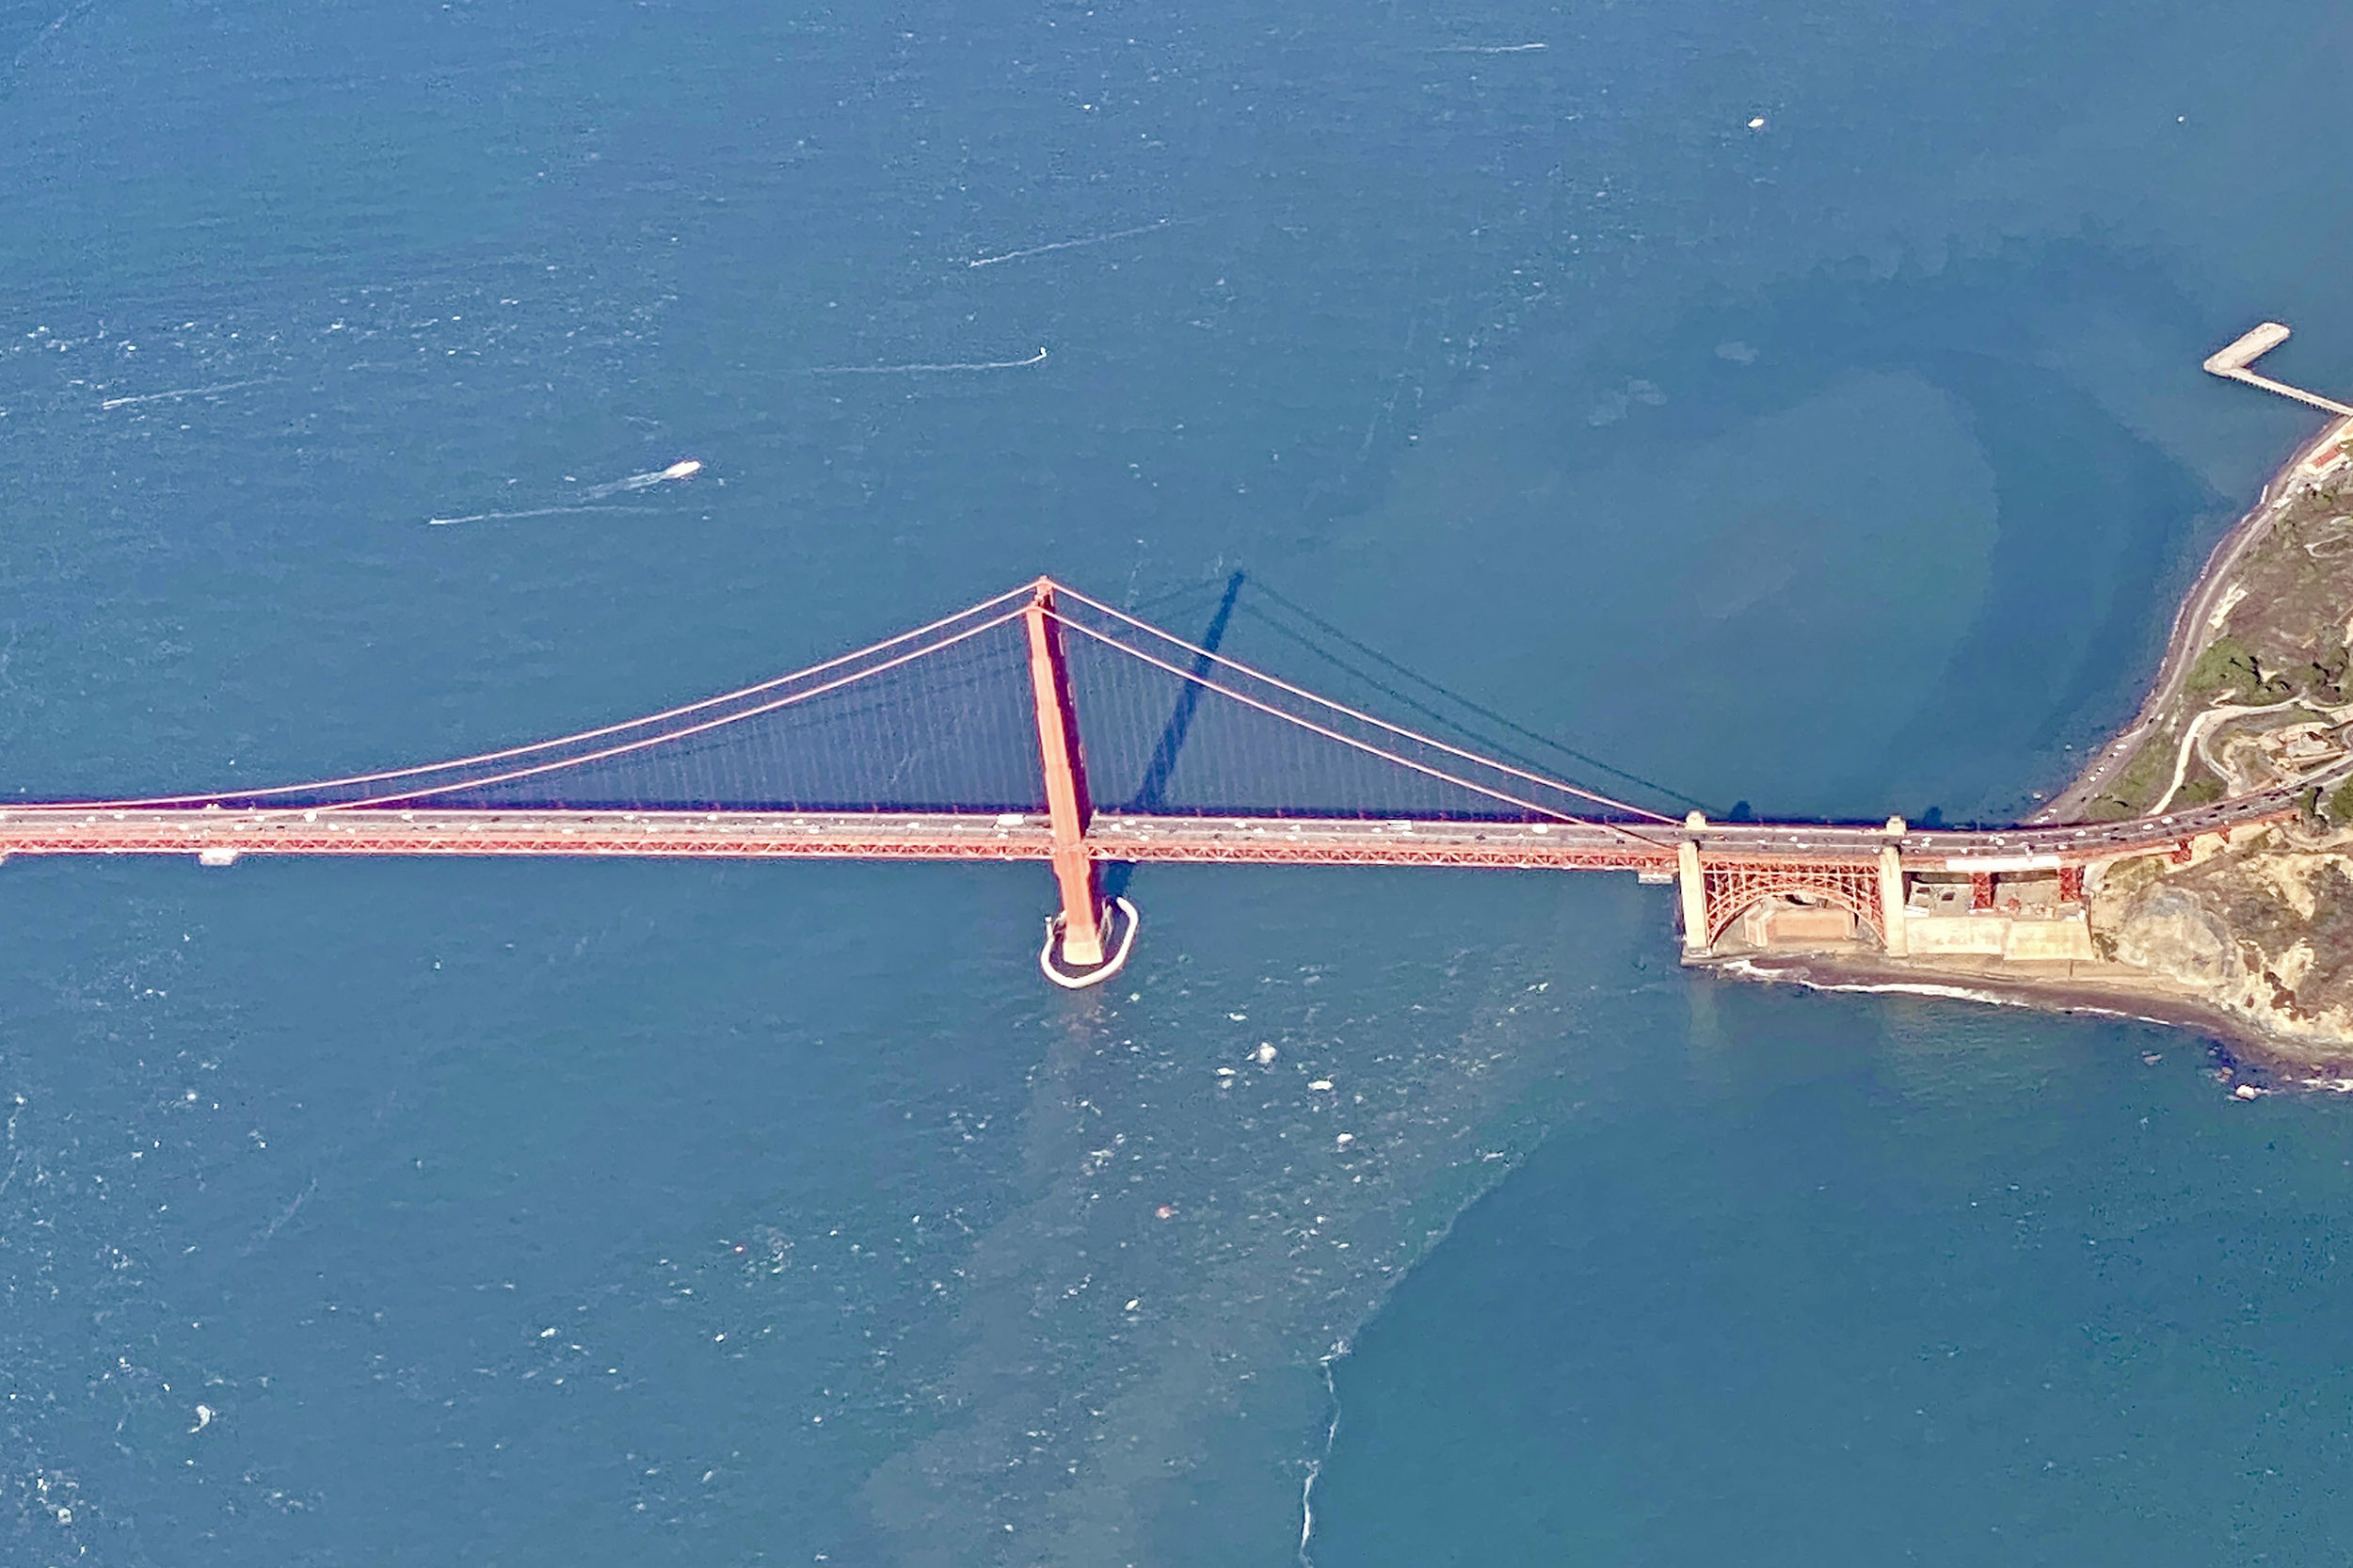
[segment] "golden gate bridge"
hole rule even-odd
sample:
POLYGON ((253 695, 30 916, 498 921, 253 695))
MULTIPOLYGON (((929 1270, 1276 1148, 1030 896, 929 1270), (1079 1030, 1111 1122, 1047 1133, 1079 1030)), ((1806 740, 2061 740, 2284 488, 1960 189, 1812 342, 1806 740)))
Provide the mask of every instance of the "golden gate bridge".
POLYGON ((1056 984, 1084 987, 1118 971, 1137 936, 1134 905, 1104 891, 1103 867, 1155 862, 1360 865, 1626 872, 1675 886, 1686 953, 1713 951, 1737 922, 1777 906, 1813 912, 1813 926, 1900 955, 1912 952, 1922 906, 1993 910, 2005 889, 2037 885, 2044 911, 2079 920, 2088 867, 2153 851, 2188 860, 2200 838, 2295 814, 2292 796, 2264 794, 2129 823, 1955 830, 1812 823, 1720 822, 1657 811, 1335 701, 1160 629, 1044 577, 914 630, 755 685, 594 729, 459 758, 285 786, 202 794, 10 805, 0 812, 0 855, 191 855, 211 867, 259 855, 536 856, 1042 861, 1059 893, 1039 962, 1056 984))

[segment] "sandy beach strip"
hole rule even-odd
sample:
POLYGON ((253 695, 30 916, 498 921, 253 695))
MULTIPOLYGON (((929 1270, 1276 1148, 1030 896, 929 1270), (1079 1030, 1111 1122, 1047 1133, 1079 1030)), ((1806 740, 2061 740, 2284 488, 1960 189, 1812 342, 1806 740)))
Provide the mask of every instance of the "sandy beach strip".
POLYGON ((1901 964, 1861 953, 1759 953, 1689 958, 1689 968, 1720 971, 1728 979, 1787 984, 1831 993, 1906 996, 2105 1017, 2187 1030, 2203 1038, 2217 1061, 2235 1074, 2299 1086, 2353 1092, 2353 1064, 2339 1055, 2321 1055, 2307 1042, 2273 1035, 2217 1004, 2186 992, 2161 991, 2092 978, 1988 973, 1901 964))

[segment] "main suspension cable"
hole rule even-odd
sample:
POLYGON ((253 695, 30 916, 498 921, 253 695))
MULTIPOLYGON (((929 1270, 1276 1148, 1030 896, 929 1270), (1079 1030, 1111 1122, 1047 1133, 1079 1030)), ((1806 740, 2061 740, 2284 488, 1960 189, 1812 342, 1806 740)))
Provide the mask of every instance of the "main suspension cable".
MULTIPOLYGON (((1503 763, 1340 704, 1186 641, 1081 593, 1057 584, 1057 597, 1066 597, 1195 655, 1294 696, 1481 767, 1665 825, 1675 824, 1673 817, 1559 780, 1503 763)), ((1098 634, 1098 638, 1115 647, 1128 647, 1115 639, 1098 634)))

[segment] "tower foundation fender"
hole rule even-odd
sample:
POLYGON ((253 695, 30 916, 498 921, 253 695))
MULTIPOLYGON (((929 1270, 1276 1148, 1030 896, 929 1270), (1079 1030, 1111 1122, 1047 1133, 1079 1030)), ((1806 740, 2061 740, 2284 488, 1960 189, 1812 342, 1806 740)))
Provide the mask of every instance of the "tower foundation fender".
POLYGON ((1138 912, 1128 900, 1121 896, 1101 905, 1097 922, 1098 940, 1097 956, 1092 963, 1079 963, 1069 947, 1064 917, 1059 913, 1047 920, 1045 940, 1039 955, 1040 969, 1051 983, 1065 989, 1080 989, 1098 984, 1121 971, 1129 956, 1140 922, 1138 912))

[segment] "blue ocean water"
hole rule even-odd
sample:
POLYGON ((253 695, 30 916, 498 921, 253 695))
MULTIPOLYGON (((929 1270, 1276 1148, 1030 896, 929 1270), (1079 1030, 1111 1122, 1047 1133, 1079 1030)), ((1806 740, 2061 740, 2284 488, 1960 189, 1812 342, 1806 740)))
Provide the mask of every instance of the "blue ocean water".
MULTIPOLYGON (((2019 813, 2133 704, 2196 561, 2309 421, 2196 370, 2204 352, 2265 315, 2295 324, 2281 374, 2344 388, 2344 160, 2319 133, 2353 20, 2313 0, 2236 7, 1554 5, 897 7, 85 4, 0 5, 0 757, 24 796, 244 786, 429 758, 581 728, 796 666, 1048 571, 1183 625, 1247 573, 1226 650, 1320 680, 1265 607, 1289 600, 1452 691, 1710 810, 1966 818, 2019 813), (693 482, 612 488, 691 456, 693 482)), ((1609 878, 1146 868, 1130 884, 1148 924, 1123 986, 1049 996, 1031 964, 1046 886, 1033 868, 15 863, 0 878, 0 1559, 29 1563, 884 1563, 2325 1560, 2344 1552, 2336 1238, 2353 1181, 2333 1101, 2227 1101, 2191 1037, 1946 1003, 1748 992, 1677 969, 1663 895, 1609 878)))

